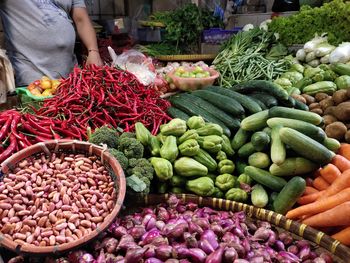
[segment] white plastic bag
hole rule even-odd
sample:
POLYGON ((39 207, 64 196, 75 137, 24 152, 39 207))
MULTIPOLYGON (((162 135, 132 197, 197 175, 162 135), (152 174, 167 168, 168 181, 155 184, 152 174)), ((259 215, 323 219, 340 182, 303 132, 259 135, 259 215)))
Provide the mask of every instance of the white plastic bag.
POLYGON ((328 39, 324 34, 320 36, 317 35, 311 40, 306 43, 305 42, 304 49, 306 53, 310 52, 315 51, 316 48, 319 44, 324 43, 328 41, 328 39))
POLYGON ((331 52, 330 56, 329 57, 329 61, 331 64, 338 63, 348 63, 346 62, 350 61, 350 42, 344 42, 331 52))
POLYGON ((10 92, 14 92, 16 87, 15 85, 14 72, 12 65, 9 60, 6 54, 5 50, 0 49, 0 103, 5 103, 7 100, 7 93, 10 92))
POLYGON ((156 76, 155 70, 151 58, 147 58, 145 55, 138 51, 132 49, 125 52, 118 56, 116 54, 112 48, 108 47, 109 52, 112 59, 112 66, 116 67, 117 66, 123 69, 128 71, 136 76, 137 78, 143 85, 148 86, 155 82, 156 76))

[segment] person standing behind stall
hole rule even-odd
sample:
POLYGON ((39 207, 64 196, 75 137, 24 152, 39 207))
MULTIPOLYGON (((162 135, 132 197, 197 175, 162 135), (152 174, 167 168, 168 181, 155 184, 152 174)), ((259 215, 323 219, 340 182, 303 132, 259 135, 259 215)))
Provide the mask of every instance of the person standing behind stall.
POLYGON ((17 86, 25 86, 37 79, 39 79, 43 76, 47 76, 53 79, 65 77, 70 73, 77 61, 74 53, 74 49, 76 38, 76 33, 73 24, 74 23, 79 36, 88 51, 88 56, 85 64, 95 64, 99 66, 103 64, 99 54, 97 43, 96 34, 87 12, 84 0, 0 0, 0 15, 2 20, 5 37, 5 45, 7 52, 15 71, 17 86))

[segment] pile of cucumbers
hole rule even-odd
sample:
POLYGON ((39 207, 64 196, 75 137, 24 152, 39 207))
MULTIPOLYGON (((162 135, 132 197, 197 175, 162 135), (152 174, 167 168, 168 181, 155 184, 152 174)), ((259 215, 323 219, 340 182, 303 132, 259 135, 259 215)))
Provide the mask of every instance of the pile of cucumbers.
POLYGON ((189 93, 182 93, 171 97, 170 101, 172 105, 168 110, 169 115, 175 118, 180 118, 186 121, 191 116, 202 116, 206 121, 220 125, 223 129, 225 134, 229 137, 240 128, 240 121, 247 116, 254 114, 278 105, 307 111, 308 107, 304 104, 290 97, 286 91, 278 85, 272 82, 263 80, 253 80, 235 86, 229 89, 217 86, 211 86, 201 90, 197 90, 189 93))
MULTIPOLYGON (((322 117, 315 113, 286 107, 274 106, 268 110, 264 110, 254 114, 242 120, 240 128, 234 136, 231 142, 232 147, 236 153, 236 168, 238 173, 243 173, 259 184, 263 189, 273 192, 270 196, 270 208, 276 212, 284 214, 295 204, 297 200, 303 193, 305 189, 305 181, 302 177, 314 171, 321 166, 331 161, 340 145, 339 141, 327 137, 324 131, 319 127, 323 121, 322 117)), ((252 202, 254 205, 253 192, 252 194, 252 202)), ((262 198, 254 198, 259 200, 260 203, 262 198)), ((266 198, 266 195, 260 195, 266 198)))

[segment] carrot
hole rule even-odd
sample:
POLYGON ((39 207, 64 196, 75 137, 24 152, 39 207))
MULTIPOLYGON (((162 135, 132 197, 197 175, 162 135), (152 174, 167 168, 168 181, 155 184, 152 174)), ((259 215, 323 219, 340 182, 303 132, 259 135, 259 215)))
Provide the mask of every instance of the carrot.
POLYGON ((332 184, 333 181, 341 175, 341 173, 338 168, 335 165, 331 164, 327 164, 320 172, 320 174, 324 180, 325 179, 329 184, 332 184))
POLYGON ((317 178, 313 180, 313 187, 320 191, 323 190, 327 189, 330 185, 323 177, 320 176, 318 177, 317 178))
POLYGON ((313 227, 327 227, 331 226, 350 225, 350 202, 348 201, 328 210, 312 216, 302 221, 303 223, 313 227))
POLYGON ((320 196, 320 199, 323 199, 333 195, 337 193, 346 188, 350 187, 350 170, 348 170, 344 172, 325 190, 325 191, 323 195, 320 196))
POLYGON ((301 206, 289 211, 286 215, 286 217, 290 219, 294 219, 306 214, 311 215, 317 214, 318 213, 323 212, 334 207, 347 201, 350 201, 350 188, 347 188, 334 195, 324 199, 320 199, 312 203, 301 206))
POLYGON ((331 163, 335 165, 341 172, 345 172, 343 171, 350 169, 350 160, 338 154, 333 157, 333 158, 331 163))
POLYGON ((346 245, 350 245, 350 227, 348 227, 344 229, 337 233, 331 236, 335 239, 346 245))
POLYGON ((325 191, 317 191, 317 192, 307 195, 305 195, 301 197, 297 200, 297 203, 301 205, 305 205, 316 201, 324 192, 325 191))
POLYGON ((338 151, 338 154, 344 157, 348 160, 350 161, 350 144, 344 143, 343 145, 342 143, 338 151))
POLYGON ((318 190, 311 186, 306 186, 305 190, 303 194, 304 196, 307 195, 308 195, 319 192, 318 190))

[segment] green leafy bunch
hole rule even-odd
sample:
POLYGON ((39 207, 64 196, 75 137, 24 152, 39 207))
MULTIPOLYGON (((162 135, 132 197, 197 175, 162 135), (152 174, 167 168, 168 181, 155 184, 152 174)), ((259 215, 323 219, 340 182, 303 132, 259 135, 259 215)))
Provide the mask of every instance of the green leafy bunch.
POLYGON ((327 33, 329 42, 334 45, 337 45, 343 42, 350 40, 350 2, 343 0, 333 0, 320 7, 312 8, 309 6, 302 6, 300 10, 297 14, 287 17, 279 17, 274 19, 269 26, 269 30, 273 32, 279 33, 280 39, 284 45, 302 44, 312 39, 316 33, 320 35, 323 33, 327 33))

